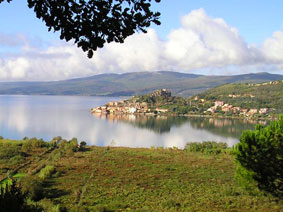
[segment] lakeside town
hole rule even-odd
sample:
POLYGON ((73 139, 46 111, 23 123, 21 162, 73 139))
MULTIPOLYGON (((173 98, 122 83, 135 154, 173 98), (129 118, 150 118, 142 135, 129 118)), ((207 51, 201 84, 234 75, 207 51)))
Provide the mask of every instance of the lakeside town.
MULTIPOLYGON (((133 114, 156 115, 158 114, 163 115, 215 115, 220 114, 228 116, 235 116, 246 117, 250 118, 256 115, 266 115, 268 112, 274 110, 271 108, 245 108, 237 106, 232 105, 220 100, 210 101, 196 96, 192 98, 186 100, 180 101, 180 97, 172 97, 171 92, 165 89, 161 89, 147 95, 135 97, 135 96, 129 99, 113 102, 109 102, 103 106, 100 106, 95 108, 91 108, 91 112, 95 114, 114 114, 118 115, 125 114, 133 114), (185 112, 181 113, 175 110, 179 107, 183 107, 185 112), (202 111, 198 110, 198 108, 192 105, 202 105, 202 111), (177 100, 173 98, 178 98, 177 100)), ((234 98, 247 97, 252 99, 256 97, 251 94, 240 95, 238 94, 228 94, 228 98, 234 98)), ((263 83, 261 84, 249 84, 249 86, 260 86, 268 83, 263 83)), ((279 83, 276 81, 267 84, 277 84, 279 83)))
MULTIPOLYGON (((151 108, 149 104, 146 102, 139 102, 139 97, 134 97, 132 98, 127 100, 123 100, 116 102, 110 102, 103 106, 100 106, 95 108, 91 108, 91 112, 94 113, 115 114, 146 114, 150 115, 150 114, 154 115, 156 113, 167 113, 169 109, 158 108, 160 107, 152 108, 151 108)), ((171 92, 165 89, 161 89, 156 91, 151 94, 150 95, 151 98, 157 97, 161 97, 166 98, 171 97, 171 92)))

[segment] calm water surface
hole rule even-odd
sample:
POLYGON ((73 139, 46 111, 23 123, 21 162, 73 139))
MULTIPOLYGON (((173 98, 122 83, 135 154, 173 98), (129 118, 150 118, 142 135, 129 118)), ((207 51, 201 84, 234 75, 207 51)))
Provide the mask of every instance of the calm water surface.
POLYGON ((122 98, 108 97, 87 97, 65 96, 0 96, 0 135, 6 138, 15 139, 21 139, 26 136, 31 137, 43 138, 45 140, 50 140, 54 137, 59 135, 66 139, 70 139, 76 137, 80 141, 84 140, 90 145, 106 146, 111 145, 133 147, 150 147, 152 146, 175 147, 183 148, 187 142, 194 141, 219 141, 226 142, 231 146, 237 142, 242 131, 246 129, 253 129, 256 123, 242 120, 204 118, 168 117, 126 116, 107 116, 93 115, 89 112, 90 108, 102 105, 110 101, 115 101, 122 98))

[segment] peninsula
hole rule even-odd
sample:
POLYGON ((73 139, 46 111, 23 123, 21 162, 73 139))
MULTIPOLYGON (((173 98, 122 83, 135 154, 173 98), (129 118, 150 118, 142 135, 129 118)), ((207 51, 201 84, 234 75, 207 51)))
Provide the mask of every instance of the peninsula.
POLYGON ((102 106, 91 109, 91 112, 97 114, 133 114, 156 115, 177 115, 192 116, 196 115, 209 116, 223 116, 230 117, 274 119, 281 113, 283 112, 283 95, 281 91, 283 90, 283 81, 279 80, 262 83, 253 84, 249 83, 235 84, 226 84, 209 90, 200 94, 187 98, 172 96, 170 91, 166 89, 157 90, 149 94, 138 96, 134 96, 126 100, 122 100, 117 102, 110 102, 102 106))

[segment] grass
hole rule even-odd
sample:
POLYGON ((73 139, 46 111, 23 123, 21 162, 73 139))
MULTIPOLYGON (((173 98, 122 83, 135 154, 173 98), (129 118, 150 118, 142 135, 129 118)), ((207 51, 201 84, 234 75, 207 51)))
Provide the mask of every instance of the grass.
POLYGON ((235 167, 233 155, 228 152, 216 154, 205 154, 201 152, 191 152, 186 150, 154 148, 148 149, 94 147, 89 147, 84 151, 62 153, 58 156, 59 148, 40 156, 40 151, 34 151, 33 155, 25 156, 30 163, 20 169, 18 173, 31 173, 38 176, 41 170, 48 165, 53 166, 56 172, 43 182, 43 192, 45 199, 38 201, 42 203, 48 199, 55 204, 64 207, 69 211, 87 211, 93 211, 206 211, 245 212, 249 211, 264 212, 278 212, 283 211, 283 203, 269 196, 266 196, 259 192, 251 194, 240 187, 234 179, 235 167), (37 172, 31 172, 35 167, 39 167, 37 172), (52 160, 55 156, 60 158, 52 160))

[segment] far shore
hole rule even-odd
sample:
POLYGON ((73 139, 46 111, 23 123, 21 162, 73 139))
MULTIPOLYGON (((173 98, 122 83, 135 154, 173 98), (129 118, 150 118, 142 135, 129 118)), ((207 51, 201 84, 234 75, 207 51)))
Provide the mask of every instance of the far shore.
POLYGON ((270 121, 277 120, 279 116, 280 115, 275 115, 278 117, 253 117, 235 116, 223 115, 217 114, 213 115, 203 114, 185 114, 167 113, 160 113, 156 114, 152 113, 96 113, 92 112, 90 113, 95 114, 100 115, 98 114, 105 115, 118 115, 125 115, 144 116, 150 116, 152 117, 163 116, 167 117, 165 116, 186 117, 192 117, 205 118, 209 118, 232 119, 246 120, 261 121, 259 120, 265 121, 263 120, 270 121))

